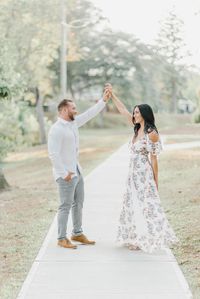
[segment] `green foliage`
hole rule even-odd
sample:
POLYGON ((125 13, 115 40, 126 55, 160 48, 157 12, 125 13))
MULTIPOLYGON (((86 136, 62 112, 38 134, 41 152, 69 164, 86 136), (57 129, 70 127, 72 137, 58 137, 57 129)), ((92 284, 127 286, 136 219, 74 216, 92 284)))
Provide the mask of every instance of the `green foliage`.
POLYGON ((1 56, 0 63, 0 100, 3 99, 7 99, 12 97, 13 96, 20 96, 24 88, 22 79, 20 75, 16 70, 16 57, 13 50, 11 42, 4 38, 3 38, 1 39, 0 40, 0 58, 1 56))
POLYGON ((197 108, 193 115, 193 121, 196 123, 200 123, 200 108, 197 108))
POLYGON ((37 85, 43 94, 48 93, 50 88, 49 79, 52 75, 48 67, 48 66, 57 55, 57 50, 59 46, 59 32, 60 28, 59 19, 59 1, 55 0, 43 1, 28 0, 30 1, 18 0, 2 0, 0 4, 0 10, 4 12, 0 17, 1 35, 2 37, 0 41, 0 50, 2 53, 2 46, 4 53, 4 59, 1 59, 0 66, 0 74, 5 73, 1 69, 1 63, 5 64, 6 75, 4 81, 7 83, 2 86, 10 86, 10 80, 16 80, 15 89, 19 88, 25 90, 31 89, 36 87, 37 85))
POLYGON ((49 0, 48 2, 29 0, 30 1, 18 0, 2 0, 0 3, 0 10, 4 12, 0 16, 1 37, 0 42, 0 96, 1 108, 1 119, 3 123, 0 128, 1 136, 1 158, 6 155, 7 151, 12 150, 17 147, 26 144, 32 145, 38 142, 39 128, 33 111, 28 110, 26 103, 18 102, 27 98, 26 94, 33 90, 37 87, 40 92, 42 99, 46 92, 48 94, 52 93, 50 83, 51 72, 48 68, 48 64, 51 63, 57 54, 57 49, 59 46, 59 1, 55 0, 49 0), (5 100, 10 100, 7 104, 5 100), (10 114, 13 116, 11 120, 10 114))
POLYGON ((17 103, 9 101, 5 101, 0 103, 0 161, 6 156, 8 152, 15 150, 19 147, 26 145, 30 145, 35 144, 39 142, 38 129, 38 124, 36 118, 31 110, 24 102, 20 102, 16 104, 17 103))
POLYGON ((198 104, 196 109, 193 115, 193 121, 196 123, 200 123, 200 97, 198 97, 198 104))
MULTIPOLYGON (((198 87, 198 92, 196 89, 196 95, 195 93, 196 98, 196 102, 197 104, 195 112, 193 114, 193 122, 198 123, 200 123, 200 91, 198 87)), ((198 78, 197 75, 194 79, 199 79, 198 78)), ((194 83, 195 80, 193 80, 192 84, 193 83, 194 83)))
POLYGON ((10 92, 9 88, 5 86, 1 86, 0 89, 0 98, 5 99, 10 98, 10 92))

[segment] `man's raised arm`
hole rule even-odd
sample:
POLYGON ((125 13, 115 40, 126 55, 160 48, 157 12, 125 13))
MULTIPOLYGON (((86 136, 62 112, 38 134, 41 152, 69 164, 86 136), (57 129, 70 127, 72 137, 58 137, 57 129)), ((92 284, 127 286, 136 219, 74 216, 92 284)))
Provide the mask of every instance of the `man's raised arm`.
POLYGON ((82 126, 97 115, 100 112, 105 108, 106 104, 106 103, 109 99, 109 97, 108 92, 104 92, 103 97, 93 106, 86 111, 77 116, 76 117, 75 119, 77 123, 78 127, 80 127, 82 126))

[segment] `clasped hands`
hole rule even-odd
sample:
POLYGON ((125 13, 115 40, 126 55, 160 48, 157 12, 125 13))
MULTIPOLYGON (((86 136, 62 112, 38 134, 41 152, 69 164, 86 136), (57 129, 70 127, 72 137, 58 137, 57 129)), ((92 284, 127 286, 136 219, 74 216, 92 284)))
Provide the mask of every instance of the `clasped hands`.
POLYGON ((103 100, 106 102, 113 97, 113 93, 112 86, 110 83, 106 83, 104 87, 103 100))

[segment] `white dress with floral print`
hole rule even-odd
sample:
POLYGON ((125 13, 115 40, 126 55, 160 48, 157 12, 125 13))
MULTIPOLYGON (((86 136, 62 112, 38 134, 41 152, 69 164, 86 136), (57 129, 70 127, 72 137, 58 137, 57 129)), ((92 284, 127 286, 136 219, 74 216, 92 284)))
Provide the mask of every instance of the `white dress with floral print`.
POLYGON ((173 230, 170 225, 163 210, 154 178, 153 170, 150 161, 150 153, 154 155, 158 155, 162 149, 162 145, 160 139, 155 143, 150 140, 148 134, 146 134, 133 144, 132 139, 129 144, 130 154, 129 172, 124 197, 123 204, 120 216, 118 231, 117 236, 117 241, 121 244, 128 246, 132 245, 137 246, 144 251, 150 253, 158 249, 163 249, 178 241, 173 230))

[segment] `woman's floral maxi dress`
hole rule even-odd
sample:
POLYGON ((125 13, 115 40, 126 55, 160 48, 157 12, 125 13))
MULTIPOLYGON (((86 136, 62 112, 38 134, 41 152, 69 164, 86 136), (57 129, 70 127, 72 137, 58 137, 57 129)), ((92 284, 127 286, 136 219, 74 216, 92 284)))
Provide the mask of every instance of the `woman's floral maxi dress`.
POLYGON ((158 155, 162 149, 161 141, 155 142, 155 143, 150 140, 148 134, 146 134, 133 144, 132 139, 129 144, 130 154, 130 159, 128 176, 120 218, 117 236, 117 242, 126 246, 137 246, 144 251, 150 253, 158 249, 163 249, 178 241, 173 230, 170 225, 167 219, 161 204, 153 173, 153 169, 150 160, 150 153, 154 155, 158 155))

